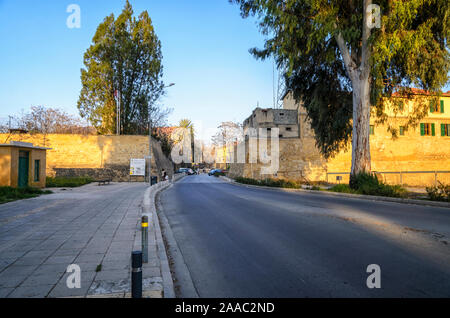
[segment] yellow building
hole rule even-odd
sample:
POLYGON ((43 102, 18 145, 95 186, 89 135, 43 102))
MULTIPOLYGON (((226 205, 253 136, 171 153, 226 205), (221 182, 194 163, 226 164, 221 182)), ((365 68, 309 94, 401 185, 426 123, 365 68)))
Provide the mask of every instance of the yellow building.
MULTIPOLYGON (((414 90, 413 96, 409 98, 397 95, 385 102, 387 117, 383 124, 377 124, 375 116, 371 116, 370 139, 372 170, 377 173, 386 183, 419 186, 433 185, 438 181, 450 184, 450 91, 441 95, 438 102, 431 102, 432 98, 424 92, 419 90, 414 90), (406 128, 409 116, 419 103, 426 103, 429 112, 417 125, 406 128), (393 138, 389 128, 397 130, 397 138, 393 138)), ((320 153, 315 143, 314 133, 308 120, 306 111, 302 105, 295 102, 290 93, 285 95, 283 109, 288 110, 296 110, 298 114, 298 137, 287 137, 282 131, 285 127, 274 122, 272 127, 280 127, 279 147, 280 151, 279 168, 278 173, 271 175, 260 175, 262 164, 233 164, 229 173, 233 176, 242 176, 252 178, 282 178, 300 181, 321 181, 336 182, 336 177, 342 177, 342 182, 348 182, 351 166, 351 143, 333 158, 325 159, 320 153)), ((271 126, 265 118, 264 127, 271 126)), ((259 125, 253 124, 255 129, 259 125)))
POLYGON ((0 186, 23 187, 32 186, 30 187, 44 188, 46 183, 46 151, 51 148, 37 147, 30 143, 11 141, 10 144, 0 144, 0 186))

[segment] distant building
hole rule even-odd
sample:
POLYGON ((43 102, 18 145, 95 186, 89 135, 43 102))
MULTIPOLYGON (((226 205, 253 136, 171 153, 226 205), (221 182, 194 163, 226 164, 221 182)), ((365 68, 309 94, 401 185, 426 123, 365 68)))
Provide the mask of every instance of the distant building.
POLYGON ((254 129, 265 128, 270 129, 274 127, 279 128, 279 138, 299 138, 299 127, 298 114, 297 110, 285 109, 273 109, 269 108, 265 109, 260 108, 256 108, 252 113, 252 115, 245 120, 243 124, 244 132, 250 128, 256 128, 254 129))

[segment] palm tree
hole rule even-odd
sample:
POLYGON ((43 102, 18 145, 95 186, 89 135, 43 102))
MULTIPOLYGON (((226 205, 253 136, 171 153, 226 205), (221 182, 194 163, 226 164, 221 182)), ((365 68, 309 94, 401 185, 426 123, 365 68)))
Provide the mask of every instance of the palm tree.
POLYGON ((194 126, 191 120, 187 119, 181 119, 179 122, 179 127, 182 128, 190 129, 191 130, 191 134, 193 134, 194 130, 194 126))
POLYGON ((191 140, 192 158, 191 159, 193 164, 194 160, 194 138, 195 132, 194 125, 191 120, 187 119, 181 119, 179 122, 179 127, 181 128, 188 129, 190 130, 191 140))

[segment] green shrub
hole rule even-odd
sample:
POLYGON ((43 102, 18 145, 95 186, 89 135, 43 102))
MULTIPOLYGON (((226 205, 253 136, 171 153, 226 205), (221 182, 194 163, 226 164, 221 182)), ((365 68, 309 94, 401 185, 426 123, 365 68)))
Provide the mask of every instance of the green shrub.
POLYGON ((77 187, 90 183, 94 181, 92 178, 88 177, 47 177, 46 180, 46 187, 50 188, 55 187, 77 187))
POLYGON ((48 194, 52 193, 51 191, 47 190, 42 190, 35 188, 30 187, 20 188, 4 187, 0 187, 0 203, 4 203, 16 200, 36 197, 42 194, 48 194))
POLYGON ((428 187, 426 187, 426 189, 429 199, 435 201, 439 201, 450 202, 450 184, 446 185, 438 181, 438 186, 428 187))
POLYGON ((237 177, 235 180, 236 182, 244 184, 257 185, 259 185, 259 181, 254 179, 241 177, 237 177))
POLYGON ((404 197, 406 194, 406 190, 398 185, 389 185, 379 181, 377 177, 373 174, 365 173, 361 173, 355 176, 351 176, 350 181, 348 188, 341 187, 336 188, 335 192, 339 192, 354 193, 366 195, 384 196, 393 197, 404 197))
POLYGON ((380 183, 378 179, 375 174, 365 173, 361 173, 359 174, 350 176, 350 180, 349 184, 350 188, 354 190, 358 190, 362 188, 362 187, 371 188, 376 188, 380 183))
POLYGON ((295 182, 282 179, 278 179, 278 180, 268 178, 268 179, 261 180, 257 180, 249 178, 237 177, 235 180, 236 182, 246 184, 262 186, 274 187, 285 188, 292 188, 297 189, 301 187, 301 185, 295 182))
POLYGON ((356 191, 350 188, 350 186, 346 184, 338 184, 329 189, 329 191, 335 192, 348 193, 356 193, 356 191))

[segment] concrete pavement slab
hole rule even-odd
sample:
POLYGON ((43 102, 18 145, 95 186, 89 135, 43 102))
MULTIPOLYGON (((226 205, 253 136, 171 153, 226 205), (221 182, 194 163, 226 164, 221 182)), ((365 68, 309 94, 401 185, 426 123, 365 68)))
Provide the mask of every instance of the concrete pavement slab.
POLYGON ((62 275, 62 273, 44 273, 46 274, 38 275, 31 275, 20 284, 20 286, 29 286, 46 285, 48 284, 53 285, 57 283, 60 279, 62 275))
POLYGON ((4 275, 0 274, 0 288, 15 288, 19 286, 21 282, 22 282, 29 276, 25 275, 4 275))
POLYGON ((102 261, 105 255, 100 253, 100 254, 96 253, 98 254, 81 254, 75 259, 74 263, 78 264, 83 263, 91 263, 100 264, 102 261))
POLYGON ((71 255, 67 255, 69 256, 52 256, 47 259, 44 263, 44 265, 64 264, 67 266, 73 263, 75 256, 71 255))
POLYGON ((131 262, 129 261, 103 261, 102 264, 102 270, 108 271, 113 270, 130 270, 131 266, 131 262))
POLYGON ((37 269, 38 265, 18 265, 12 264, 5 269, 0 273, 0 277, 13 276, 17 275, 18 276, 25 276, 30 275, 33 271, 37 269))
POLYGON ((0 286, 0 298, 4 298, 13 291, 14 291, 15 288, 1 288, 0 286))
POLYGON ((35 286, 23 286, 17 288, 11 293, 6 297, 10 298, 43 298, 47 296, 47 295, 54 286, 55 285, 37 285, 35 286))
POLYGON ((33 274, 38 275, 55 272, 56 273, 64 273, 66 270, 68 265, 64 264, 50 264, 52 265, 47 264, 43 264, 39 266, 33 274))
POLYGON ((80 254, 83 250, 84 249, 57 249, 53 254, 53 256, 74 256, 74 257, 80 254))
MULTIPOLYGON (((69 194, 61 191, 44 197, 14 202, 0 207, 0 295, 15 297, 85 297, 93 284, 91 294, 114 293, 124 295, 130 290, 130 258, 136 239, 140 237, 141 204, 147 184, 128 184, 124 183, 108 188, 102 188, 87 186, 71 190, 69 194), (67 266, 74 263, 81 267, 82 289, 68 289, 66 279, 70 274, 66 272, 67 266), (96 272, 98 264, 102 264, 102 271, 96 272)), ((144 266, 146 279, 152 279, 151 292, 156 296, 162 296, 162 286, 159 267, 161 263, 155 255, 150 258, 149 264, 144 266), (152 275, 159 277, 147 277, 152 275)), ((149 237, 150 253, 156 254, 156 242, 153 233, 149 237)))
POLYGON ((19 258, 15 263, 14 261, 14 265, 39 265, 43 263, 43 262, 49 257, 45 255, 43 256, 26 256, 19 258))
POLYGON ((47 296, 47 297, 52 298, 75 297, 85 296, 87 293, 91 284, 91 282, 81 282, 81 288, 75 288, 71 289, 67 287, 66 281, 61 280, 50 292, 47 296))
POLYGON ((112 281, 116 279, 125 279, 129 277, 130 275, 130 270, 123 269, 109 270, 103 270, 102 268, 102 271, 98 272, 95 278, 96 281, 112 281))

